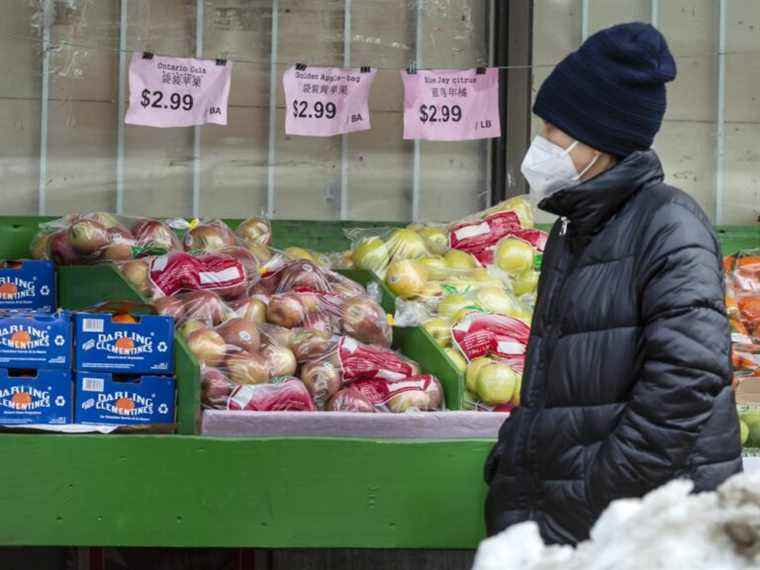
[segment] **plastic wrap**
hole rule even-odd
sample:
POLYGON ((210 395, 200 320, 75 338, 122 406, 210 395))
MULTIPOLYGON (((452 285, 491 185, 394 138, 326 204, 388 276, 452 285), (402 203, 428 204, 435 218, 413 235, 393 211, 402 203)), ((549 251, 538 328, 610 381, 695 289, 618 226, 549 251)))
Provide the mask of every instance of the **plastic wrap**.
POLYGON ((152 255, 158 255, 181 250, 181 245, 174 232, 168 225, 160 221, 143 218, 118 217, 104 212, 81 214, 71 214, 53 221, 42 224, 30 247, 32 256, 37 259, 51 259, 58 265, 74 265, 124 261, 152 255))
POLYGON ((419 401, 414 407, 422 411, 442 408, 442 392, 438 380, 431 376, 422 376, 416 363, 387 348, 363 344, 350 337, 332 338, 328 351, 303 364, 301 377, 313 397, 318 408, 336 410, 354 405, 361 407, 365 399, 369 399, 375 411, 403 411, 412 404, 400 405, 393 397, 404 392, 423 392, 432 399, 426 404, 421 403, 424 398, 421 394, 411 394, 409 398, 419 397, 419 401), (356 388, 362 396, 350 392, 333 399, 339 392, 348 387, 356 388), (435 392, 440 392, 441 398, 435 398, 435 392))

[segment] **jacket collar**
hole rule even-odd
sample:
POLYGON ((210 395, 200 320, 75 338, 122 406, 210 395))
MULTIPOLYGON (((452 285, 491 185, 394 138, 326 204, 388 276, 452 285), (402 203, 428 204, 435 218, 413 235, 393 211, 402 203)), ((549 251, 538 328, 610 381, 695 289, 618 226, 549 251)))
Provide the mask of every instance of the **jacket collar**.
POLYGON ((569 219, 576 234, 593 234, 601 230, 605 223, 639 190, 654 183, 660 182, 665 178, 659 158, 653 150, 633 152, 609 170, 576 186, 558 192, 541 201, 538 206, 543 210, 569 219))

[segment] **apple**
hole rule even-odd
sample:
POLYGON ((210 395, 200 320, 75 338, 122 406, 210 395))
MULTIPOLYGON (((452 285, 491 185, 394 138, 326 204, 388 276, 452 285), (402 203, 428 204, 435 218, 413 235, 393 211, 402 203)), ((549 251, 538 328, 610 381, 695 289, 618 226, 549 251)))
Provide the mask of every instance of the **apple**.
POLYGON ((176 321, 180 321, 185 315, 185 304, 181 298, 177 297, 161 297, 152 302, 152 306, 159 315, 168 316, 172 317, 176 321))
POLYGON ((380 238, 376 236, 372 236, 364 239, 357 244, 352 253, 352 261, 357 268, 375 272, 377 274, 382 275, 390 261, 390 257, 385 242, 380 238))
POLYGON ((246 244, 245 246, 247 250, 251 253, 254 258, 258 263, 259 267, 263 267, 272 257, 272 252, 266 245, 258 244, 246 244))
POLYGON ((471 309, 476 310, 477 308, 474 301, 463 295, 459 294, 453 294, 445 297, 440 301, 437 307, 437 311, 440 316, 451 318, 463 309, 471 309))
POLYGON ((387 405, 390 412, 395 413, 404 413, 410 411, 424 411, 433 409, 430 398, 426 392, 422 390, 409 390, 396 395, 389 399, 387 405))
POLYGON ((230 355, 226 360, 226 368, 231 379, 238 384, 260 384, 268 382, 271 378, 270 373, 266 359, 261 354, 241 352, 230 355))
POLYGON ((467 363, 463 356, 459 352, 453 348, 449 347, 444 349, 446 355, 454 366, 459 374, 465 374, 467 363))
POLYGON ((494 314, 509 316, 514 316, 521 312, 516 302, 503 288, 497 287, 485 287, 478 290, 475 295, 475 299, 478 305, 487 312, 494 314))
POLYGON ((509 404, 513 397, 519 378, 517 374, 507 365, 499 362, 495 362, 483 366, 478 373, 476 384, 476 391, 481 401, 488 405, 509 404))
POLYGON ((297 331, 269 324, 260 324, 260 332, 266 344, 275 344, 286 347, 291 348, 295 337, 298 333, 297 331))
POLYGON ((407 299, 419 295, 426 283, 427 279, 427 271, 423 265, 416 261, 412 260, 399 260, 391 263, 388 267, 386 278, 386 283, 393 293, 403 298, 407 299))
POLYGON ((324 356, 333 346, 331 334, 311 329, 296 332, 293 336, 289 347, 293 352, 298 362, 306 362, 324 356))
POLYGON ((117 218, 113 214, 106 212, 94 212, 96 213, 87 214, 86 217, 87 219, 91 219, 107 229, 115 228, 121 226, 121 225, 117 218))
POLYGON ((414 230, 406 229, 399 229, 394 231, 388 239, 387 244, 388 251, 391 253, 392 260, 396 260, 417 259, 431 254, 427 249, 424 239, 414 230))
POLYGON ((252 217, 243 221, 238 227, 235 232, 238 238, 244 243, 248 245, 255 244, 266 246, 270 244, 272 235, 271 225, 265 218, 252 217))
POLYGON ((234 234, 221 222, 201 224, 189 230, 185 236, 185 250, 192 252, 196 251, 207 253, 213 253, 218 252, 228 247, 236 245, 234 234))
POLYGON ((482 368, 495 362, 492 358, 486 357, 482 357, 472 360, 467 366, 465 372, 465 381, 466 389, 473 393, 477 393, 477 380, 482 368))
POLYGON ((267 309, 267 321, 273 324, 288 328, 292 328, 302 323, 306 315, 304 308, 297 295, 285 294, 271 296, 267 309))
POLYGON ((510 237, 502 239, 497 245, 494 255, 494 263, 500 268, 511 276, 515 276, 533 269, 535 252, 532 245, 522 240, 510 237))
POLYGON ((181 296, 185 307, 185 315, 191 318, 203 321, 215 326, 221 324, 226 318, 228 310, 220 297, 215 293, 211 291, 200 290, 198 291, 191 291, 181 296))
POLYGON ((538 271, 531 269, 517 275, 512 282, 512 285, 515 295, 520 296, 527 294, 535 293, 537 289, 540 275, 538 271))
POLYGON ((187 338, 194 332, 198 330, 207 329, 207 325, 203 322, 198 320, 191 319, 186 321, 180 326, 178 330, 183 337, 187 338))
POLYGON ((438 255, 442 255, 449 250, 449 239, 446 231, 442 228, 428 226, 418 230, 418 234, 423 238, 427 249, 431 254, 438 255))
POLYGON ((224 361, 226 354, 226 345, 224 340, 221 335, 214 331, 209 329, 201 329, 191 333, 187 339, 187 343, 190 350, 201 363, 210 366, 218 366, 224 361))
POLYGON ((139 219, 132 227, 132 233, 136 241, 139 248, 150 254, 163 255, 171 251, 177 251, 181 250, 181 246, 177 237, 173 230, 167 225, 158 220, 152 219, 139 219))
POLYGON ((248 320, 255 323, 264 323, 266 319, 267 304, 261 299, 252 297, 252 298, 243 299, 232 303, 231 308, 234 315, 240 318, 248 320))
POLYGON ((317 262, 312 252, 306 249, 301 247, 297 247, 293 246, 285 249, 283 253, 288 258, 292 260, 304 260, 309 261, 316 264, 317 262))
POLYGON ((517 196, 497 204, 485 211, 484 214, 487 216, 495 213, 513 211, 517 216, 520 224, 523 229, 531 229, 534 225, 533 211, 530 203, 521 196, 517 196))
POLYGON ((443 317, 434 317, 423 322, 422 325, 430 334, 438 345, 442 347, 448 347, 451 343, 451 324, 449 320, 443 317))
POLYGON ((291 350, 283 346, 273 344, 269 344, 261 349, 261 355, 265 358, 272 377, 289 376, 294 376, 297 368, 297 362, 295 356, 291 350))
POLYGON ((69 241, 69 235, 67 231, 62 231, 54 234, 50 237, 48 242, 50 259, 57 265, 75 265, 81 262, 81 258, 69 241))
POLYGON ((447 264, 443 257, 439 256, 426 256, 419 259, 418 262, 424 266, 427 270, 429 279, 438 280, 445 280, 451 273, 447 264))
POLYGON ((205 367, 202 371, 201 394, 202 401, 205 405, 213 407, 226 408, 227 400, 231 394, 234 386, 224 374, 216 368, 205 367))
POLYGON ((236 347, 245 352, 252 353, 258 351, 260 344, 260 335, 255 323, 241 318, 231 318, 215 329, 222 337, 227 345, 236 347))
POLYGON ((302 380, 312 396, 319 409, 323 409, 328 400, 339 390, 341 386, 342 376, 339 368, 330 360, 314 361, 304 364, 301 375, 302 380))
POLYGON ((450 269, 463 270, 478 268, 480 263, 470 254, 464 251, 456 249, 451 249, 444 254, 443 258, 446 264, 450 269))
POLYGON ((43 232, 36 234, 30 245, 30 254, 33 259, 49 259, 48 251, 50 239, 52 234, 43 232))
POLYGON ((342 412, 367 413, 376 413, 377 411, 374 405, 358 390, 352 387, 348 387, 337 392, 327 403, 325 407, 325 411, 342 412))
POLYGON ((392 337, 392 331, 384 311, 376 302, 366 296, 357 296, 346 301, 341 310, 341 324, 345 333, 365 344, 374 344, 390 348, 392 337))
POLYGON ((124 263, 119 266, 120 271, 126 280, 141 294, 145 296, 149 295, 151 291, 150 270, 149 264, 143 260, 132 260, 124 263))
POLYGON ((84 219, 80 219, 70 226, 68 230, 68 234, 69 242, 76 251, 84 255, 90 255, 99 252, 107 246, 109 242, 108 234, 106 228, 93 220, 84 219))
POLYGON ((463 405, 462 409, 469 411, 476 411, 478 407, 477 401, 477 397, 473 393, 466 389, 465 388, 463 399, 463 405))

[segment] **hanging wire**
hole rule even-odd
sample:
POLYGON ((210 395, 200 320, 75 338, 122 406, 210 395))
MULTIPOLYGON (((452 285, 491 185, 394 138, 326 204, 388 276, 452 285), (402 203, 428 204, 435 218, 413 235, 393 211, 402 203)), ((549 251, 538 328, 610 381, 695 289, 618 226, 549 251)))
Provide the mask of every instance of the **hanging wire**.
MULTIPOLYGON (((80 44, 63 40, 52 42, 51 40, 49 51, 57 51, 63 48, 72 48, 91 51, 110 51, 116 53, 126 53, 130 54, 141 53, 146 50, 141 50, 128 48, 123 50, 118 48, 80 44)), ((696 54, 674 54, 675 60, 712 58, 721 55, 755 55, 760 54, 760 50, 715 51, 696 54)), ((489 67, 502 70, 517 70, 551 68, 555 67, 558 63, 550 63, 546 64, 490 66, 489 67)), ((269 68, 272 63, 268 60, 253 60, 219 55, 218 57, 231 62, 249 65, 257 65, 269 68)), ((418 70, 459 70, 463 67, 434 66, 429 68, 419 66, 418 70)), ((372 68, 378 70, 399 71, 409 66, 377 66, 371 65, 372 68)), ((341 67, 333 62, 325 63, 309 62, 309 66, 320 67, 341 67)), ((168 57, 185 58, 189 56, 156 52, 151 50, 157 57, 168 57)), ((10 35, 11 39, 39 42, 39 39, 27 36, 18 36, 10 35)), ((299 62, 276 62, 277 67, 290 68, 299 62)), ((365 61, 361 65, 368 65, 365 61)), ((475 63, 472 67, 479 67, 475 63)))

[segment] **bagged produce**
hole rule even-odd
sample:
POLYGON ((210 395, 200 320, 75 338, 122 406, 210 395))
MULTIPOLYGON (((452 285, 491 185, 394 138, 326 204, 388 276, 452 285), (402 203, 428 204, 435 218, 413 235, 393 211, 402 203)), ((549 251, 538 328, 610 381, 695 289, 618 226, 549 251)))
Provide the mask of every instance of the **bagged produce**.
POLYGON ((305 362, 301 371, 301 377, 314 399, 318 407, 322 408, 342 387, 361 380, 399 382, 420 374, 417 364, 394 351, 380 346, 363 344, 350 337, 343 336, 331 339, 326 351, 305 362))
POLYGON ((166 255, 153 258, 150 264, 150 279, 155 295, 170 296, 181 291, 213 291, 226 299, 236 299, 245 295, 249 288, 258 278, 258 272, 235 257, 221 253, 194 255, 184 252, 173 252, 166 255))
POLYGON ((123 261, 151 255, 160 255, 168 252, 181 250, 181 245, 172 228, 160 221, 144 218, 127 218, 103 212, 81 214, 72 214, 40 225, 40 230, 33 240, 30 248, 32 256, 37 259, 49 259, 60 265, 91 264, 105 262, 123 261))
POLYGON ((362 380, 354 382, 348 387, 335 394, 328 402, 327 409, 331 411, 377 412, 403 413, 414 411, 433 411, 441 409, 443 404, 443 392, 440 384, 435 377, 428 375, 419 375, 396 381, 384 380, 362 380))
POLYGON ((530 333, 530 327, 524 322, 518 319, 503 315, 488 315, 480 313, 472 313, 465 316, 452 330, 453 342, 469 361, 484 356, 492 355, 507 359, 521 359, 525 354, 530 333))
POLYGON ((253 411, 314 411, 315 407, 308 392, 303 384, 299 379, 292 377, 285 377, 272 382, 253 385, 240 385, 230 381, 220 371, 213 369, 204 370, 202 385, 202 402, 207 407, 218 409, 253 411))

